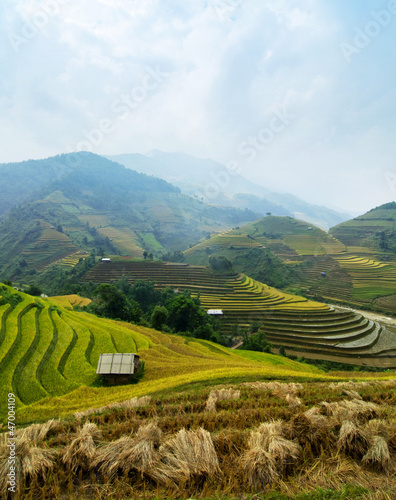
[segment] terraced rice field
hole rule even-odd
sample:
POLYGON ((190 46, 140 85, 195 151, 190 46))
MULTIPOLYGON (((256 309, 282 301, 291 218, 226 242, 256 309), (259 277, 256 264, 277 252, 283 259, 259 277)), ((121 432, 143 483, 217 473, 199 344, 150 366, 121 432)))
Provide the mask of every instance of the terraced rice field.
MULTIPOLYGON (((317 369, 299 364, 285 358, 263 354, 252 358, 209 342, 172 335, 163 334, 154 330, 125 323, 102 319, 89 314, 71 311, 47 299, 38 299, 19 293, 21 300, 15 307, 8 303, 0 306, 1 333, 0 340, 0 416, 5 417, 7 401, 7 394, 11 392, 16 395, 17 418, 19 423, 65 415, 91 407, 102 406, 118 400, 141 395, 199 380, 214 380, 222 377, 252 375, 292 376, 297 374, 303 377, 323 376, 317 369), (89 387, 96 379, 96 366, 100 353, 137 352, 146 363, 145 376, 139 384, 119 387, 89 387)), ((2 287, 3 291, 13 292, 9 287, 2 287)))
POLYGON ((111 219, 106 215, 101 215, 97 214, 93 215, 89 214, 83 214, 85 215, 80 215, 78 216, 79 220, 85 224, 87 223, 92 227, 100 228, 101 227, 105 227, 111 224, 111 219))
POLYGON ((396 283, 396 265, 382 262, 373 259, 368 256, 344 255, 346 256, 333 256, 337 261, 348 273, 352 277, 355 297, 360 298, 374 299, 381 295, 389 295, 394 294, 396 283))
POLYGON ((91 300, 87 298, 78 296, 76 293, 71 295, 55 296, 50 297, 50 301, 56 305, 58 305, 70 310, 73 310, 73 308, 78 306, 82 307, 89 304, 91 300))
POLYGON ((309 235, 286 235, 283 239, 284 244, 293 249, 300 255, 323 255, 340 253, 345 250, 345 245, 344 245, 333 237, 320 235, 321 236, 309 235))
POLYGON ((385 297, 381 297, 375 301, 375 304, 382 309, 393 313, 396 309, 396 295, 390 295, 385 297))
POLYGON ((233 274, 214 274, 204 267, 175 264, 118 261, 110 263, 100 263, 85 276, 86 281, 109 282, 126 276, 131 283, 138 279, 152 279, 160 287, 170 286, 177 290, 188 289, 194 294, 200 294, 201 305, 206 309, 221 309, 223 313, 221 320, 221 328, 224 333, 236 333, 248 328, 251 323, 258 323, 275 346, 282 345, 293 351, 303 352, 305 357, 319 357, 357 364, 379 366, 396 366, 396 331, 349 311, 342 311, 324 304, 311 301, 301 297, 284 293, 243 275, 233 274))
POLYGON ((347 270, 340 266, 336 260, 329 256, 318 256, 299 270, 295 283, 299 286, 305 289, 307 293, 318 295, 325 299, 330 299, 334 301, 352 303, 354 302, 352 277, 348 274, 347 270), (321 275, 324 272, 326 276, 321 275))
POLYGON ((47 223, 41 221, 43 228, 42 236, 35 242, 27 246, 26 248, 22 253, 23 258, 26 260, 27 264, 38 270, 42 270, 51 263, 59 260, 72 254, 79 250, 71 241, 68 236, 63 233, 59 232, 47 223))
POLYGON ((89 254, 82 254, 81 252, 77 252, 62 259, 59 262, 60 265, 68 267, 75 267, 82 258, 83 260, 89 256, 89 254))
MULTIPOLYGON (((248 238, 247 234, 241 234, 233 230, 229 230, 212 236, 209 243, 211 247, 218 246, 227 248, 232 247, 239 248, 260 247, 263 245, 251 238, 248 238)), ((205 247, 205 241, 189 249, 184 252, 186 256, 193 253, 200 247, 205 247)))

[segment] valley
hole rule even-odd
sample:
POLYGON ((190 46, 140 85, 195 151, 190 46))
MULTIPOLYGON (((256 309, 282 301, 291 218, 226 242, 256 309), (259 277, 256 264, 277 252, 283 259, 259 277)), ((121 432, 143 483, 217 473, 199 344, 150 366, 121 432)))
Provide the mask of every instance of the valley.
MULTIPOLYGON (((251 207, 204 203, 162 179, 140 174, 96 155, 84 154, 84 161, 74 167, 67 155, 3 169, 10 182, 37 167, 37 174, 14 199, 3 184, 6 203, 0 204, 0 372, 3 382, 0 389, 0 457, 6 457, 8 397, 14 394, 20 462, 18 490, 21 498, 28 494, 62 500, 62 489, 77 499, 83 490, 87 498, 115 497, 148 498, 221 498, 233 500, 247 494, 268 494, 268 498, 296 498, 303 484, 307 500, 327 489, 338 498, 368 498, 386 477, 386 495, 395 493, 393 463, 396 451, 394 381, 396 362, 396 263, 393 226, 396 219, 396 203, 388 204, 326 230, 288 215, 260 214, 263 206, 248 196, 251 207), (96 374, 97 361, 102 353, 137 353, 143 363, 139 377, 127 384, 111 386, 96 374), (198 442, 205 443, 213 460, 212 466, 199 458, 198 442), (36 457, 36 472, 28 472, 24 457, 36 457), (352 439, 360 443, 357 448, 344 444, 352 439)), ((5 477, 0 470, 0 490, 4 493, 5 477)), ((235 193, 234 202, 248 199, 235 193)))

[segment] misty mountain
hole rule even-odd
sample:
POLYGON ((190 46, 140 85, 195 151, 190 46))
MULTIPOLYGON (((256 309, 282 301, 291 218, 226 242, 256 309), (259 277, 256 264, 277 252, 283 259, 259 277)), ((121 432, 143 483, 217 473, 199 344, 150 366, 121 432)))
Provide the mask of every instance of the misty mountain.
POLYGON ((144 249, 158 256, 169 251, 183 250, 214 231, 220 231, 241 223, 257 219, 259 215, 253 211, 211 206, 184 194, 176 187, 162 179, 136 172, 100 156, 89 153, 82 153, 59 156, 43 160, 31 161, 0 166, 0 174, 7 182, 2 183, 0 191, 4 201, 2 208, 2 222, 0 226, 0 270, 5 277, 23 276, 36 270, 42 270, 51 263, 80 252, 101 252, 142 257, 144 249), (22 183, 25 177, 28 181, 19 194, 13 182, 22 183))
POLYGON ((291 194, 273 192, 260 185, 253 183, 242 175, 211 159, 203 159, 181 153, 169 153, 153 150, 146 155, 134 154, 124 154, 107 157, 130 168, 146 174, 160 177, 177 186, 185 193, 196 197, 202 201, 218 206, 229 206, 256 211, 262 216, 269 212, 275 215, 292 216, 326 229, 338 224, 350 218, 350 214, 340 213, 326 207, 310 204, 291 194))

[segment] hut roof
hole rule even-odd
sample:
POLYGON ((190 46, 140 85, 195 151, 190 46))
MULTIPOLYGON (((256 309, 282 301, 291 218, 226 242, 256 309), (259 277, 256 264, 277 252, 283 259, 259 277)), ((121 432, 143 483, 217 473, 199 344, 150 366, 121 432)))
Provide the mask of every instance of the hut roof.
POLYGON ((139 359, 139 355, 132 353, 111 353, 107 354, 101 354, 99 358, 97 369, 96 373, 102 375, 114 375, 119 374, 126 375, 130 375, 135 373, 135 369, 136 367, 134 362, 136 358, 139 359))

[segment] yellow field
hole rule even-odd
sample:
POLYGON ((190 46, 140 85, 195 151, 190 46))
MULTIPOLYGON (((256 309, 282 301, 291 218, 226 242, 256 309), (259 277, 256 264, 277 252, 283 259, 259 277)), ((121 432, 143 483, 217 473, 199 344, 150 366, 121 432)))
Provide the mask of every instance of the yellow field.
POLYGON ((295 250, 300 255, 320 255, 335 254, 344 251, 346 247, 341 242, 330 236, 327 237, 311 235, 286 235, 283 239, 284 244, 295 250))
POLYGON ((76 306, 83 306, 88 305, 91 301, 90 299, 78 296, 77 294, 72 294, 74 295, 56 296, 50 297, 50 301, 57 305, 61 306, 67 309, 72 310, 76 306))
POLYGON ((122 227, 118 228, 112 227, 102 227, 97 231, 104 236, 109 238, 114 244, 126 252, 133 258, 141 258, 143 254, 143 250, 138 244, 138 237, 135 232, 127 227, 122 227))

